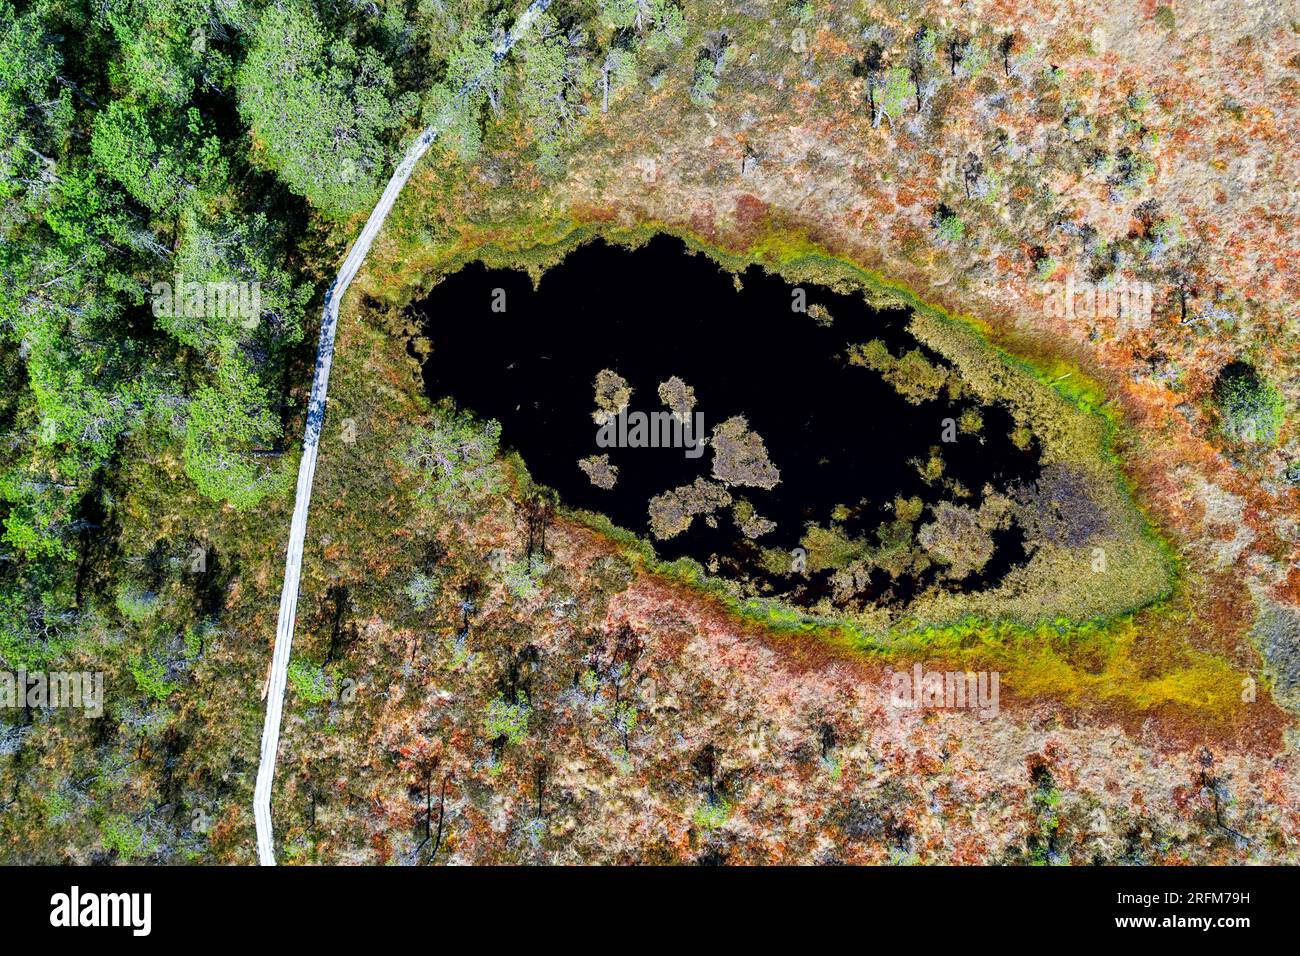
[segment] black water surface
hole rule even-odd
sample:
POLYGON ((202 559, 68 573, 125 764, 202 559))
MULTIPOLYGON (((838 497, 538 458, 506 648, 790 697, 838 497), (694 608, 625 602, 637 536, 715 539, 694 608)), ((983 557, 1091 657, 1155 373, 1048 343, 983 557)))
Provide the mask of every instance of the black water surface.
MULTIPOLYGON (((629 411, 662 412, 658 384, 675 375, 694 388, 707 433, 731 416, 742 415, 762 438, 782 480, 771 491, 742 486, 730 489, 778 527, 757 541, 761 546, 793 550, 810 522, 828 525, 836 505, 850 509, 840 526, 863 535, 893 517, 888 505, 900 494, 934 504, 947 492, 921 480, 913 459, 925 460, 940 440, 943 418, 955 418, 974 401, 908 403, 875 371, 846 363, 848 346, 881 338, 896 356, 918 346, 936 364, 947 364, 907 332, 908 309, 873 309, 859 296, 806 285, 807 302, 827 308, 834 321, 827 327, 792 309, 792 286, 755 266, 742 273, 739 291, 732 276, 676 239, 660 236, 634 251, 595 240, 544 274, 536 290, 525 273, 473 264, 442 281, 415 307, 432 347, 422 370, 428 394, 502 423, 502 444, 519 452, 535 480, 556 490, 567 505, 603 513, 620 526, 648 536, 648 499, 711 472, 712 450, 693 460, 673 448, 598 448, 593 381, 601 369, 613 369, 633 386, 629 411), (607 451, 620 472, 614 490, 594 487, 576 462, 607 451), (505 292, 505 312, 491 310, 496 289, 505 292)), ((964 504, 978 504, 985 482, 999 488, 1038 477, 1037 459, 1011 443, 1012 418, 1004 407, 979 406, 985 422, 982 434, 941 445, 946 473, 975 493, 964 504)), ((689 556, 707 564, 712 556, 758 579, 757 549, 740 535, 728 512, 719 512, 714 528, 698 517, 688 532, 654 545, 665 558, 689 556)), ((983 577, 1000 576, 1024 556, 1018 528, 998 536, 1000 546, 983 577)), ((994 581, 961 581, 962 589, 994 581)))

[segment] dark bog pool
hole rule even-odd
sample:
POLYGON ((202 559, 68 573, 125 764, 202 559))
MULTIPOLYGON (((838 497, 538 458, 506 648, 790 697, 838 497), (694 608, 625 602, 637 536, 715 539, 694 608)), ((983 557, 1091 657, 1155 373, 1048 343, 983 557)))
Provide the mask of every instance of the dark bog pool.
MULTIPOLYGON (((535 480, 556 490, 565 505, 604 513, 617 524, 649 537, 648 503, 652 497, 702 478, 712 480, 713 448, 691 459, 682 448, 598 447, 594 382, 602 369, 617 373, 632 389, 626 412, 665 412, 658 386, 674 376, 693 389, 706 434, 731 417, 743 415, 781 475, 775 487, 733 486, 728 491, 776 526, 756 539, 745 538, 729 510, 693 520, 688 530, 654 544, 664 558, 688 557, 797 600, 812 601, 826 592, 817 574, 784 581, 760 563, 761 548, 794 552, 808 525, 835 522, 845 533, 867 537, 891 517, 895 497, 921 497, 927 512, 947 494, 941 484, 924 482, 917 466, 937 444, 942 446, 944 474, 974 492, 963 503, 978 503, 985 483, 1000 487, 1037 477, 1036 456, 1011 443, 1012 418, 1004 408, 982 406, 982 432, 940 445, 943 422, 976 405, 970 398, 953 402, 945 395, 911 405, 877 371, 847 362, 848 347, 878 338, 896 355, 920 347, 907 331, 907 309, 871 309, 860 296, 804 285, 814 315, 793 311, 793 286, 753 266, 736 281, 713 262, 665 236, 633 251, 597 241, 581 247, 544 275, 536 290, 526 273, 474 264, 441 282, 416 306, 432 348, 422 367, 427 394, 502 423, 502 444, 519 452, 535 480), (597 487, 578 462, 605 453, 618 471, 613 489, 597 487)), ((951 585, 964 589, 989 585, 1025 555, 1015 527, 997 533, 997 552, 980 573, 951 585)), ((873 571, 863 598, 903 600, 933 576, 895 577, 873 571)), ((946 365, 940 357, 922 348, 933 364, 946 365)))

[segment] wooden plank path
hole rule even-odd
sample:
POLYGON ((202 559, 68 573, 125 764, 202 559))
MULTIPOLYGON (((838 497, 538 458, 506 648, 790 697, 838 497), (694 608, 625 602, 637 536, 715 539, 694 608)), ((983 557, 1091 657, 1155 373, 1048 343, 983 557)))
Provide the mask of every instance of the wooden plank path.
POLYGON ((323 314, 290 529, 273 656, 267 685, 266 706, 254 803, 259 862, 263 865, 275 865, 271 811, 271 796, 280 739, 283 706, 296 614, 304 543, 321 432, 326 410, 328 387, 338 321, 338 308, 392 207, 419 161, 446 125, 449 116, 490 77, 520 37, 529 30, 539 16, 548 8, 552 0, 533 0, 493 50, 491 65, 464 84, 431 125, 424 129, 407 150, 325 296, 323 314))

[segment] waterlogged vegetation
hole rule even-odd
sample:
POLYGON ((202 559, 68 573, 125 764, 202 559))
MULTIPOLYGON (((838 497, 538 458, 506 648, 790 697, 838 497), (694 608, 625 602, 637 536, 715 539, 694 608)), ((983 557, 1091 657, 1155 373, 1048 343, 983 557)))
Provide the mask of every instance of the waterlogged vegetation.
MULTIPOLYGON (((521 457, 531 481, 556 489, 567 508, 600 515, 644 537, 644 553, 702 575, 736 601, 776 600, 883 633, 909 621, 931 626, 971 616, 1032 624, 1046 620, 1106 618, 1149 602, 1169 589, 1171 570, 1160 544, 1134 506, 1106 449, 1108 420, 999 357, 966 328, 922 308, 870 308, 852 288, 850 275, 822 273, 817 284, 797 285, 753 267, 730 274, 662 237, 629 252, 599 243, 578 249, 534 283, 523 273, 471 267, 447 279, 415 308, 427 318, 417 342, 430 395, 492 423, 484 426, 521 457), (624 290, 646 277, 671 271, 680 282, 627 300, 624 290), (703 415, 707 458, 692 453, 689 415, 703 415), (621 447, 605 448, 601 423, 624 416, 621 447)), ((811 278, 818 273, 810 259, 791 271, 811 278)))

